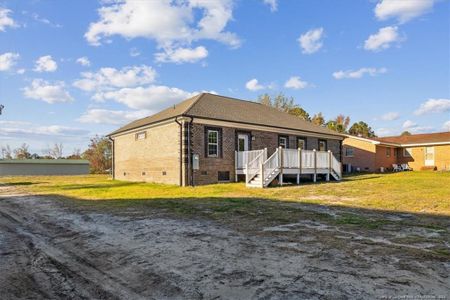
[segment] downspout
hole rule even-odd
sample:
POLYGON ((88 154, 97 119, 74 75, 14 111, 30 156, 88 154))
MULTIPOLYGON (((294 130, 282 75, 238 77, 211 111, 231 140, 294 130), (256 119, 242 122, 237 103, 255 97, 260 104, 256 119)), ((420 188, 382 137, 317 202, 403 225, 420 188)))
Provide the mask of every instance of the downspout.
POLYGON ((188 168, 190 179, 189 179, 191 187, 192 186, 194 186, 193 172, 193 168, 191 167, 191 163, 192 157, 191 152, 190 133, 190 129, 194 119, 192 116, 188 125, 187 132, 188 138, 187 136, 188 150, 188 168))
POLYGON ((112 146, 111 145, 112 155, 112 166, 111 164, 112 178, 114 181, 115 177, 115 152, 114 150, 115 146, 114 139, 111 138, 111 136, 108 136, 108 138, 111 142, 112 146))
POLYGON ((183 130, 182 125, 178 120, 178 116, 177 118, 176 116, 175 121, 180 127, 180 132, 179 136, 180 140, 180 170, 179 174, 180 186, 184 185, 183 184, 183 174, 182 170, 183 164, 183 149, 182 128, 183 130))

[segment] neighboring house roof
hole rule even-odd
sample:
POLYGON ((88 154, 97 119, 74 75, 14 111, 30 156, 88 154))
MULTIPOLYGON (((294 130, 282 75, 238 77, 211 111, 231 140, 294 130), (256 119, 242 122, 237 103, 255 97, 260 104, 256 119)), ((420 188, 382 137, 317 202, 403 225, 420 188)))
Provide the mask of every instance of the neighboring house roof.
POLYGON ((209 119, 233 122, 256 125, 298 130, 337 136, 342 137, 343 135, 323 127, 314 125, 311 122, 305 121, 295 116, 282 112, 274 108, 256 102, 237 99, 207 93, 203 93, 198 95, 153 115, 130 123, 109 134, 110 136, 119 133, 173 118, 180 116, 209 119))
POLYGON ((375 139, 381 142, 393 143, 405 145, 416 144, 424 144, 441 143, 450 142, 450 132, 442 132, 440 133, 416 134, 412 135, 394 136, 377 138, 375 139))
POLYGON ((410 146, 431 145, 446 144, 450 144, 450 132, 442 132, 440 133, 416 134, 412 135, 394 136, 374 138, 366 138, 349 135, 346 137, 362 140, 376 144, 391 146, 406 147, 410 146))
POLYGON ((89 164, 89 160, 61 159, 0 159, 0 164, 68 164, 72 165, 79 164, 89 164))

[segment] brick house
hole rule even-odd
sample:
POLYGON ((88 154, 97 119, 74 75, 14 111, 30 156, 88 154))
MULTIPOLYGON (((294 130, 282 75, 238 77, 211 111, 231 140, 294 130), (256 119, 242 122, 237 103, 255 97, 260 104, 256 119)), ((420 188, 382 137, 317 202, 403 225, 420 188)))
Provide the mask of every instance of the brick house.
POLYGON ((175 184, 183 186, 235 181, 243 178, 249 186, 265 187, 276 179, 281 182, 288 177, 296 177, 298 181, 308 175, 314 180, 319 177, 340 179, 341 163, 341 144, 344 136, 333 131, 312 124, 299 118, 258 103, 205 93, 202 93, 151 116, 132 122, 109 134, 113 147, 113 175, 115 179, 134 181, 142 181, 175 184))
POLYGON ((352 136, 347 136, 343 143, 343 165, 351 165, 352 169, 359 168, 360 171, 376 172, 380 171, 380 168, 391 169, 393 164, 407 164, 414 170, 429 169, 446 170, 450 170, 450 132, 444 132, 440 133, 421 134, 376 138, 371 139, 352 136))

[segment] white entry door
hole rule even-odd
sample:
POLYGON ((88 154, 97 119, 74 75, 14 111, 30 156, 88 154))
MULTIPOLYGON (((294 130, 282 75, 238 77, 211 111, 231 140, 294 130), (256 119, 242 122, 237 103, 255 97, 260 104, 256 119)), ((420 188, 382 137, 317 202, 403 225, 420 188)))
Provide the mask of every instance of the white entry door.
POLYGON ((238 151, 249 151, 249 136, 246 134, 238 134, 238 151))
POLYGON ((425 166, 433 166, 435 165, 434 154, 434 147, 425 147, 425 166))

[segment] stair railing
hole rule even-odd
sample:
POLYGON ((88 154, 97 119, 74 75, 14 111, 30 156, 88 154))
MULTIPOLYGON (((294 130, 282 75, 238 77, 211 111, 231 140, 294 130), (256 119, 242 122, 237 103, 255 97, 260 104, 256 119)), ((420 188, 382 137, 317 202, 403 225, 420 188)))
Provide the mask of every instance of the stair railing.
POLYGON ((248 183, 255 177, 260 173, 260 167, 262 164, 264 160, 266 153, 265 151, 261 151, 259 154, 246 164, 246 173, 245 171, 246 179, 246 183, 248 183))
POLYGON ((265 186, 265 182, 272 174, 274 172, 280 167, 280 157, 279 159, 280 152, 278 147, 275 152, 265 161, 263 163, 261 166, 261 172, 262 184, 263 188, 265 186))

